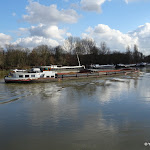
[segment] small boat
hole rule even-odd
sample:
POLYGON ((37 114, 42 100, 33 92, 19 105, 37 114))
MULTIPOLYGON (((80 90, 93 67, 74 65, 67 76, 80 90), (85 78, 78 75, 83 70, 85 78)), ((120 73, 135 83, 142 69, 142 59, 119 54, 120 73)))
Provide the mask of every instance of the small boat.
POLYGON ((134 68, 138 66, 135 64, 116 64, 116 68, 115 66, 116 69, 121 68, 130 68, 134 67, 134 68))
POLYGON ((105 65, 93 64, 89 66, 91 67, 89 68, 96 69, 111 69, 115 68, 115 65, 108 65, 110 64, 105 65))
POLYGON ((77 53, 76 52, 78 63, 80 65, 76 66, 67 66, 57 65, 43 66, 46 68, 52 69, 51 70, 56 72, 57 73, 64 73, 77 72, 75 73, 82 71, 80 70, 85 70, 85 66, 83 65, 81 65, 79 58, 77 53))
POLYGON ((28 71, 29 70, 20 70, 16 69, 12 71, 7 75, 9 76, 5 76, 4 79, 6 83, 16 83, 27 82, 25 83, 30 82, 37 82, 39 80, 44 79, 42 80, 47 79, 54 79, 56 74, 55 71, 51 71, 50 69, 42 67, 43 68, 32 68, 32 69, 28 71))
POLYGON ((139 63, 135 66, 140 67, 146 67, 147 63, 142 62, 140 63, 139 63))
POLYGON ((126 68, 126 65, 124 64, 116 64, 115 68, 118 69, 122 68, 126 68))
POLYGON ((42 66, 45 68, 49 68, 51 70, 56 72, 57 73, 63 73, 76 72, 80 72, 80 71, 85 69, 85 66, 84 65, 74 66, 69 66, 55 65, 51 65, 49 66, 42 66))
POLYGON ((126 66, 125 64, 126 68, 136 67, 136 64, 126 64, 126 66))

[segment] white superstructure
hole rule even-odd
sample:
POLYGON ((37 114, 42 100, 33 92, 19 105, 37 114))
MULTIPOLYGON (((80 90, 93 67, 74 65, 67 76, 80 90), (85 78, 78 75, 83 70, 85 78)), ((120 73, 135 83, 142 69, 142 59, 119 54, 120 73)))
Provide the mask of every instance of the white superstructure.
POLYGON ((69 66, 55 65, 52 65, 48 66, 41 66, 41 68, 46 68, 52 71, 55 71, 56 73, 60 73, 64 72, 62 73, 75 72, 79 72, 80 70, 84 70, 85 68, 85 66, 84 65, 80 66, 82 65, 76 66, 69 66))
POLYGON ((42 71, 40 68, 32 68, 32 69, 28 71, 26 70, 20 70, 16 69, 10 72, 8 76, 5 76, 4 80, 6 81, 4 82, 28 82, 33 80, 37 80, 43 78, 55 78, 55 71, 45 70, 43 67, 42 71))

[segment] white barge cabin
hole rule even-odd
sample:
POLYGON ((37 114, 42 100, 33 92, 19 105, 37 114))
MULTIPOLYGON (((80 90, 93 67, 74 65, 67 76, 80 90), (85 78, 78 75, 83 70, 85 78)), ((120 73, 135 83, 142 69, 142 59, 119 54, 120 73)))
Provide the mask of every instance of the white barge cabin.
POLYGON ((35 80, 37 80, 43 78, 55 78, 55 71, 52 71, 42 68, 42 70, 39 68, 32 68, 32 69, 28 71, 26 70, 20 70, 16 69, 10 72, 8 76, 4 76, 6 77, 4 79, 6 83, 11 82, 29 82, 35 80))

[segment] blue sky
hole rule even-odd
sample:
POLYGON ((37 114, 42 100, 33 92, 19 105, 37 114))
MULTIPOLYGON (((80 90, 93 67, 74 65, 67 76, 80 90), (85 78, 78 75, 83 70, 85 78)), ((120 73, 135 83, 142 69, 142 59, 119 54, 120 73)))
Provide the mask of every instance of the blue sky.
POLYGON ((42 44, 46 44, 50 46, 55 46, 64 44, 66 38, 69 36, 84 38, 88 38, 94 40, 98 46, 101 42, 105 42, 110 49, 110 50, 125 51, 128 44, 133 50, 134 43, 138 45, 140 51, 147 55, 150 54, 150 0, 1 0, 0 5, 0 17, 1 21, 0 26, 0 46, 3 47, 7 44, 16 44, 20 45, 24 47, 32 48, 42 44))

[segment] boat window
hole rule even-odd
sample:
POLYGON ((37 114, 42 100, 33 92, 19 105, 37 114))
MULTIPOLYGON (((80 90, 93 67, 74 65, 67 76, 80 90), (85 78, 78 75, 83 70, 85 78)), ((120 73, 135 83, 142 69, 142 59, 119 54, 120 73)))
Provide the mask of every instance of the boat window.
POLYGON ((30 75, 25 75, 25 78, 28 78, 29 76, 30 75))
POLYGON ((50 76, 47 76, 48 79, 50 76))
POLYGON ((19 75, 19 78, 23 78, 23 75, 19 75))
POLYGON ((40 76, 41 78, 44 77, 44 74, 41 74, 40 76))
POLYGON ((52 69, 50 68, 43 68, 43 71, 50 71, 52 69))
POLYGON ((35 75, 31 75, 31 77, 35 77, 35 75))
POLYGON ((45 70, 42 68, 40 68, 41 72, 43 72, 45 70))

